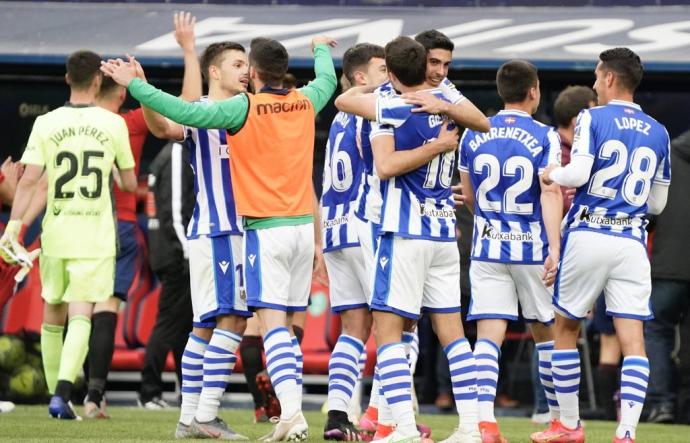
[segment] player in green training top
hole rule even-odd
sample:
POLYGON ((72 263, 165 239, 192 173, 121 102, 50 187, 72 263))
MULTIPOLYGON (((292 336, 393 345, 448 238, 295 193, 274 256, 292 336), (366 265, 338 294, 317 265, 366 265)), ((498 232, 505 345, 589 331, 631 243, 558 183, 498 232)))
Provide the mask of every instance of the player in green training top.
POLYGON ((52 417, 66 419, 78 418, 69 402, 73 382, 86 357, 90 332, 90 320, 94 303, 106 300, 113 292, 116 249, 116 232, 111 193, 114 165, 118 168, 123 190, 131 192, 136 188, 135 166, 129 143, 127 127, 122 117, 96 106, 94 102, 101 83, 100 57, 91 51, 77 51, 67 59, 66 81, 71 87, 70 101, 63 106, 37 118, 21 161, 27 167, 18 185, 9 223, 0 243, 4 250, 3 259, 25 257, 26 253, 16 240, 22 218, 36 190, 39 179, 45 171, 48 187, 46 212, 42 224, 40 266, 42 293, 45 303, 41 337, 42 358, 49 391, 54 394, 50 401, 49 412, 52 417), (69 318, 69 327, 63 343, 64 318, 69 318))

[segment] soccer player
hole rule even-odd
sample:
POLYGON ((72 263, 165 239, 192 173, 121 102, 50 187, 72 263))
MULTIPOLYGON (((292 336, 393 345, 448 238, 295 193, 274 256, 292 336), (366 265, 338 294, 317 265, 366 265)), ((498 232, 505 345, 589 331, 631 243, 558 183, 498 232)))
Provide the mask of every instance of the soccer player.
MULTIPOLYGON (((476 368, 469 342, 464 338, 460 318, 459 259, 455 238, 455 220, 450 186, 451 170, 457 143, 457 130, 448 130, 443 118, 422 112, 411 112, 413 105, 405 104, 401 97, 376 98, 371 96, 341 97, 335 103, 365 117, 375 114, 378 124, 372 124, 371 140, 377 174, 384 181, 380 240, 376 254, 376 268, 370 305, 374 316, 381 390, 390 409, 396 429, 382 441, 420 441, 412 406, 411 390, 412 378, 402 339, 403 328, 407 320, 417 320, 422 311, 430 313, 434 329, 447 354, 450 364, 456 404, 460 417, 458 429, 446 442, 481 442, 477 420, 476 368)), ((405 93, 429 90, 441 97, 441 91, 433 89, 426 81, 426 52, 420 44, 406 37, 399 37, 386 45, 386 64, 395 90, 405 93)))
MULTIPOLYGON (((367 304, 370 282, 361 250, 353 215, 363 173, 363 162, 360 155, 362 118, 340 112, 335 117, 330 129, 323 175, 323 191, 321 199, 322 232, 324 256, 328 272, 331 307, 332 311, 341 315, 342 329, 331 355, 329 364, 328 405, 328 419, 324 429, 324 440, 343 440, 358 439, 359 431, 348 418, 348 411, 361 374, 360 361, 362 355, 366 356, 365 344, 369 336, 372 320, 367 304)), ((349 48, 343 56, 343 72, 348 82, 353 86, 380 85, 388 80, 383 48, 377 45, 362 43, 349 48)))
POLYGON ((415 40, 424 46, 427 55, 426 80, 429 85, 435 88, 441 87, 445 95, 452 106, 448 105, 445 100, 441 100, 431 94, 418 94, 406 96, 408 103, 420 105, 416 112, 426 112, 445 115, 459 125, 476 131, 485 132, 490 128, 489 120, 473 103, 458 92, 453 84, 448 78, 449 69, 452 61, 452 53, 454 49, 454 43, 444 34, 436 30, 427 30, 416 35, 415 40))
MULTIPOLYGON (((235 354, 246 326, 246 318, 252 316, 247 308, 242 286, 242 220, 235 208, 235 193, 232 185, 229 159, 233 149, 224 130, 210 130, 183 126, 164 118, 144 105, 145 116, 155 124, 165 128, 166 137, 176 140, 185 140, 190 150, 191 162, 195 175, 196 204, 187 231, 193 313, 193 328, 182 357, 182 403, 180 417, 175 434, 177 438, 197 437, 242 440, 248 439, 230 428, 218 415, 220 401, 236 361, 235 354)), ((233 42, 220 42, 209 45, 201 55, 201 71, 209 84, 209 95, 201 99, 202 104, 217 102, 246 92, 248 83, 248 60, 243 46, 233 42)))
POLYGON ((130 93, 143 104, 179 123, 195 127, 222 128, 229 130, 225 140, 232 148, 230 159, 230 174, 225 179, 231 179, 238 214, 244 217, 244 272, 248 306, 256 311, 263 330, 269 373, 281 406, 281 416, 273 431, 261 439, 268 441, 307 439, 308 427, 301 410, 301 351, 296 339, 291 338, 287 326, 289 313, 306 309, 309 293, 310 278, 315 255, 314 213, 318 207, 311 182, 314 135, 314 116, 325 106, 335 90, 337 82, 329 48, 335 41, 327 37, 317 37, 313 39, 316 79, 304 87, 294 90, 284 89, 282 82, 288 67, 288 53, 278 41, 262 38, 254 39, 251 44, 249 76, 257 93, 250 96, 245 94, 214 103, 186 103, 136 79, 131 67, 115 62, 103 65, 103 70, 121 84, 128 85, 130 93))
POLYGON ((642 78, 643 70, 639 56, 627 48, 615 48, 601 52, 595 72, 596 78, 594 85, 600 106, 582 111, 578 117, 570 164, 564 167, 549 166, 543 171, 542 180, 546 183, 578 188, 566 220, 561 263, 556 282, 553 301, 556 312, 555 347, 552 356, 553 381, 560 410, 560 420, 553 422, 551 429, 531 436, 534 442, 559 441, 584 442, 584 431, 579 421, 578 396, 580 376, 580 359, 576 344, 581 322, 601 292, 605 293, 607 314, 612 316, 624 358, 621 375, 621 417, 613 442, 633 442, 644 401, 649 374, 649 365, 644 346, 643 321, 652 317, 649 304, 651 286, 650 267, 646 249, 646 213, 659 214, 665 206, 671 177, 669 137, 665 128, 633 102, 633 96, 642 78))
MULTIPOLYGON (((118 254, 116 260, 114 295, 106 301, 95 305, 93 317, 88 357, 88 391, 84 414, 86 418, 108 418, 104 396, 107 377, 114 350, 115 332, 117 321, 117 314, 121 301, 126 301, 128 292, 136 273, 136 260, 138 256, 136 206, 136 198, 134 193, 124 192, 116 185, 114 189, 114 196, 118 229, 118 254)), ((107 77, 103 81, 96 99, 97 105, 120 115, 124 118, 128 128, 131 149, 136 164, 134 174, 138 175, 142 150, 149 129, 141 108, 127 112, 121 112, 121 108, 126 98, 126 89, 107 77)), ((185 65, 185 72, 181 96, 187 100, 196 100, 201 94, 202 87, 194 41, 194 27, 195 19, 188 13, 179 12, 174 15, 175 38, 183 50, 185 65)), ((149 409, 160 409, 168 406, 161 398, 153 398, 144 400, 143 405, 149 409)), ((150 130, 156 137, 165 138, 166 133, 153 123, 150 130)))
POLYGON ((66 80, 71 89, 70 100, 66 105, 37 118, 22 159, 27 166, 18 186, 10 222, 0 243, 15 245, 21 221, 45 169, 48 181, 47 210, 42 224, 40 267, 43 297, 45 301, 41 340, 42 358, 49 391, 53 394, 48 411, 53 418, 77 419, 69 400, 74 380, 86 356, 94 304, 108 299, 112 294, 116 247, 116 236, 109 182, 113 165, 118 167, 123 190, 132 192, 136 186, 135 166, 128 139, 127 127, 122 117, 93 105, 101 84, 100 57, 91 51, 77 51, 68 58, 66 80), (68 316, 69 327, 63 343, 64 322, 68 316))
POLYGON ((470 276, 472 295, 467 320, 477 320, 477 339, 474 350, 477 367, 477 380, 480 430, 483 442, 504 442, 494 416, 494 405, 499 368, 500 351, 509 320, 518 320, 518 304, 534 338, 539 356, 540 378, 546 392, 552 419, 558 419, 558 408, 551 380, 551 352, 553 348, 552 324, 554 317, 551 301, 553 291, 546 288, 554 283, 560 251, 560 230, 562 199, 560 188, 555 184, 540 184, 539 174, 547 165, 559 163, 560 141, 554 128, 541 124, 532 118, 540 103, 539 81, 536 68, 526 61, 513 60, 501 65, 496 76, 497 91, 504 103, 504 109, 491 119, 491 131, 486 135, 468 129, 461 138, 459 167, 465 202, 474 215, 470 276))
MULTIPOLYGON (((452 58, 453 43, 447 36, 435 30, 429 30, 419 34, 414 38, 426 48, 426 82, 431 87, 438 87, 443 93, 446 100, 441 100, 432 94, 417 92, 413 94, 404 94, 408 103, 419 104, 415 111, 443 114, 454 120, 459 125, 479 131, 489 131, 489 120, 466 98, 461 94, 447 78, 448 72, 452 58)), ((359 239, 367 268, 367 275, 373 274, 376 245, 378 236, 381 208, 381 184, 375 169, 369 139, 370 121, 364 118, 361 133, 361 150, 364 164, 365 173, 357 200, 355 213, 359 239)), ((384 417, 384 423, 390 415, 384 398, 379 396, 379 381, 375 372, 369 406, 359 422, 360 429, 376 433, 378 437, 392 432, 392 428, 381 425, 380 415, 384 417)), ((406 324, 403 338, 413 374, 419 353, 416 329, 416 322, 411 320, 406 324)), ((339 99, 343 110, 347 113, 348 96, 369 92, 367 87, 354 87, 339 99)), ((373 92, 377 95, 386 96, 394 93, 391 83, 387 81, 373 92)), ((431 430, 423 425, 419 425, 421 434, 429 436, 431 430)), ((373 110, 367 119, 376 119, 373 110)), ((373 106, 367 106, 371 111, 373 106)))

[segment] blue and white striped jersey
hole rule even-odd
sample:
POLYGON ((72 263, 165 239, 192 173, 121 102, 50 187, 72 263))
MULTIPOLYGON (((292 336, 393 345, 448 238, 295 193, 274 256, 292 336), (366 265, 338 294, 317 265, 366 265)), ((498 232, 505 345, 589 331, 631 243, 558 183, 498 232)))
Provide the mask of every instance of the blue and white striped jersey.
MULTIPOLYGON (((424 239, 439 241, 455 241, 455 217, 454 204, 450 189, 455 151, 439 155, 426 165, 405 174, 383 181, 383 201, 381 225, 381 232, 391 232, 400 237, 424 239)), ((411 113, 412 106, 406 104, 399 96, 378 99, 377 123, 372 123, 371 139, 383 136, 394 136, 396 151, 414 149, 436 138, 443 124, 443 117, 424 113, 411 113)), ((429 90, 438 97, 444 99, 440 89, 429 90)))
MULTIPOLYGON (((367 120, 363 120, 359 131, 361 143, 361 153, 364 163, 364 175, 362 179, 357 199, 355 211, 355 215, 362 220, 380 224, 382 200, 382 186, 379 178, 376 173, 373 159, 373 155, 369 138, 371 131, 371 122, 367 120)), ((446 78, 440 87, 446 99, 452 103, 456 104, 466 99, 456 88, 454 84, 446 78)), ((387 97, 394 96, 396 92, 390 82, 386 82, 373 92, 380 97, 387 97)))
POLYGON ((606 105, 582 111, 578 117, 571 156, 591 156, 594 160, 590 178, 586 184, 577 189, 572 206, 566 217, 567 230, 590 230, 637 239, 646 245, 647 202, 652 184, 669 185, 671 177, 670 152, 670 139, 665 127, 643 112, 637 103, 613 100, 606 105))
POLYGON ((323 190, 321 200, 322 237, 324 252, 359 245, 356 228, 350 221, 353 217, 354 207, 363 173, 363 163, 361 159, 357 141, 357 134, 358 124, 354 115, 339 112, 335 117, 331 125, 326 149, 323 176, 323 190))
MULTIPOLYGON (((237 215, 232 187, 229 160, 230 148, 227 144, 227 131, 222 129, 201 129, 185 127, 186 138, 185 142, 189 148, 191 159, 191 164, 195 174, 194 190, 196 197, 196 201, 192 217, 187 228, 187 238, 195 238, 201 235, 216 236, 232 234, 241 235, 243 223, 241 217, 237 215)), ((202 97, 201 101, 208 101, 207 97, 202 97)))
POLYGON ((473 260, 520 264, 543 264, 548 254, 548 240, 542 217, 540 198, 541 192, 539 175, 548 164, 560 164, 560 141, 555 129, 534 120, 529 114, 515 110, 504 110, 490 118, 491 128, 487 134, 466 129, 461 139, 459 169, 469 174, 472 187, 475 194, 474 215, 474 231, 471 256, 473 260))
MULTIPOLYGON (((358 130, 363 166, 362 177, 355 205, 355 215, 362 220, 371 222, 375 224, 380 224, 382 200, 381 182, 375 170, 373 155, 370 142, 371 126, 371 122, 362 118, 358 118, 358 130)), ((374 94, 382 97, 393 96, 395 92, 390 82, 387 82, 375 89, 374 94)))

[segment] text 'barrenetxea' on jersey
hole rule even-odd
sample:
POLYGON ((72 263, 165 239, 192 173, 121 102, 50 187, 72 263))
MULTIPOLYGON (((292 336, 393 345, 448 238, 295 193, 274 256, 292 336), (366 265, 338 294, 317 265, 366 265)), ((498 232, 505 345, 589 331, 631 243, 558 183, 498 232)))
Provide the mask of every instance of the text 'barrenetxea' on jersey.
POLYGON ((526 264, 543 263, 548 253, 548 242, 542 215, 540 199, 541 193, 539 175, 548 164, 559 164, 560 141, 553 128, 539 123, 526 113, 515 110, 503 110, 490 119, 492 127, 488 133, 466 130, 461 139, 459 169, 469 174, 475 197, 474 235, 472 241, 472 258, 477 260, 526 264))

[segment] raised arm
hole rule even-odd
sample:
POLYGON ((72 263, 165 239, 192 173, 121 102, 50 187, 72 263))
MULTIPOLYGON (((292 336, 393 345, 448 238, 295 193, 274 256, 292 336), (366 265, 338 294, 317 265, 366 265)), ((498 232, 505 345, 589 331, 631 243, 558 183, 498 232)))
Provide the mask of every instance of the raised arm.
POLYGON ((101 70, 107 75, 111 76, 118 84, 128 87, 130 94, 142 104, 178 123, 188 126, 213 129, 227 129, 232 132, 240 129, 246 120, 249 104, 246 94, 241 94, 229 99, 217 102, 198 102, 190 103, 156 88, 136 77, 136 68, 120 60, 102 62, 101 70))
POLYGON ((410 150, 395 151, 395 139, 392 131, 385 129, 380 129, 373 124, 371 141, 377 175, 383 180, 410 172, 428 163, 440 154, 454 151, 458 145, 458 129, 448 130, 445 122, 438 137, 430 142, 410 150))
POLYGON ((315 79, 306 86, 299 89, 311 102, 315 109, 316 113, 320 112, 328 103, 337 88, 337 79, 330 51, 330 47, 335 47, 337 43, 334 39, 326 36, 321 36, 313 38, 312 43, 314 58, 314 63, 315 79))
POLYGON ((183 51, 184 69, 181 98, 187 101, 198 101, 203 94, 203 86, 201 68, 197 53, 194 30, 196 19, 190 12, 178 12, 174 16, 175 39, 183 51))

